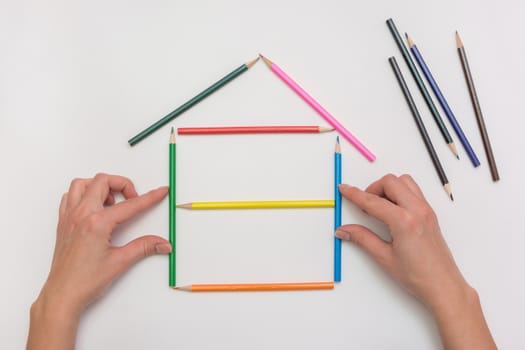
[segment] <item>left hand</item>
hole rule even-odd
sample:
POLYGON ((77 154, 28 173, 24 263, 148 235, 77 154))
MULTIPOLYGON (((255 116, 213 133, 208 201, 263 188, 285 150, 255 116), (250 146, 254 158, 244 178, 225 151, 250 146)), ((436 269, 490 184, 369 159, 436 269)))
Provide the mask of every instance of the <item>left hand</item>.
POLYGON ((147 256, 155 254, 166 254, 171 252, 171 245, 163 238, 156 236, 142 236, 121 247, 113 246, 111 240, 112 233, 116 226, 161 201, 168 192, 168 188, 164 186, 139 196, 130 180, 121 176, 98 174, 93 179, 76 179, 72 181, 69 191, 63 195, 60 205, 55 250, 50 273, 39 298, 44 298, 56 306, 73 315, 78 317, 89 303, 102 293, 110 284, 131 266, 147 256), (112 192, 120 192, 125 197, 124 201, 116 204, 112 192))

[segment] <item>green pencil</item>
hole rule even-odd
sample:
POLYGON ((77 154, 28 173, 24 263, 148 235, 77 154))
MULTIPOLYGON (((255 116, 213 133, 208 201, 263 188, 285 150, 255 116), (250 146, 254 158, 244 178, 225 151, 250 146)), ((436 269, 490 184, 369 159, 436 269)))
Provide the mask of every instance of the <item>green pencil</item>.
POLYGON ((169 258, 169 287, 176 287, 176 148, 174 128, 171 128, 169 151, 169 238, 172 248, 169 258))
POLYGON ((173 111, 127 141, 132 146, 133 146, 151 134, 170 121, 175 118, 201 101, 249 69, 258 61, 259 57, 251 61, 243 64, 203 91, 183 104, 173 111))

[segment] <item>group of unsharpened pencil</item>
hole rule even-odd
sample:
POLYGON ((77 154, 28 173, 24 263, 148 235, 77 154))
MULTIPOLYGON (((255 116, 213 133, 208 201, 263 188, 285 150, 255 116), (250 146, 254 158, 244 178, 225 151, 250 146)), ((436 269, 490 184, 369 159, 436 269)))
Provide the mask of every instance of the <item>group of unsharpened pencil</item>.
MULTIPOLYGON (((479 167, 480 163, 473 149, 432 74, 421 53, 410 37, 405 34, 411 52, 454 130, 474 167, 479 167)), ((459 159, 458 153, 451 137, 415 65, 392 19, 388 19, 386 22, 401 53, 424 99, 446 142, 453 153, 459 159)), ((453 201, 453 198, 449 182, 422 120, 418 110, 395 58, 391 56, 389 61, 414 118, 425 145, 444 188, 453 201)), ((477 120, 493 181, 499 181, 499 176, 490 142, 488 136, 466 55, 464 47, 458 33, 456 31, 456 41, 458 52, 477 120)))

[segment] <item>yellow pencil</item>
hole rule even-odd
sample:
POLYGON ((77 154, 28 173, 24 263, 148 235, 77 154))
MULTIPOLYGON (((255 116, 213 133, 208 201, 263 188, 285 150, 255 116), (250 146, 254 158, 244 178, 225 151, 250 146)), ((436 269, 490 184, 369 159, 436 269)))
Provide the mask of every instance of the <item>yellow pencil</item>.
POLYGON ((213 202, 195 202, 180 204, 176 206, 179 208, 198 210, 221 209, 262 209, 285 208, 332 208, 336 205, 334 200, 284 200, 280 201, 247 201, 213 202))

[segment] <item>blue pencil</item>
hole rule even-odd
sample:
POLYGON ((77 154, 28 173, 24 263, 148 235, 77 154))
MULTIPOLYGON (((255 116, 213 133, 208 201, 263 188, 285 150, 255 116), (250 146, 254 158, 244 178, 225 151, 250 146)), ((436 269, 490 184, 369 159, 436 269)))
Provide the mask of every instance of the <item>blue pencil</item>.
MULTIPOLYGON (((341 177, 342 172, 341 165, 341 150, 339 141, 339 137, 337 137, 335 150, 334 165, 334 198, 335 202, 334 213, 334 231, 338 229, 341 225, 341 200, 342 202, 341 194, 338 187, 341 183, 341 177)), ((341 239, 334 237, 334 282, 341 282, 341 239)))
POLYGON ((414 56, 419 66, 426 78, 438 100, 454 129, 470 159, 474 167, 481 165, 476 155, 464 133, 454 115, 444 96, 438 86, 430 71, 417 47, 405 32, 410 49, 414 56))

